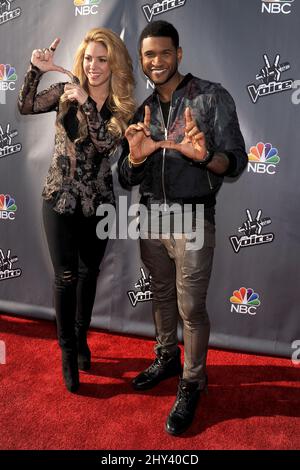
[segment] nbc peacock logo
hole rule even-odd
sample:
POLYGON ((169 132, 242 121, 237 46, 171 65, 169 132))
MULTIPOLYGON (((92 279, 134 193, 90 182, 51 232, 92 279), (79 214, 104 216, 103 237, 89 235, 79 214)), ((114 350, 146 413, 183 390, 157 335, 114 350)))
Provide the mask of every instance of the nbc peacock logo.
POLYGON ((101 0, 73 0, 73 1, 75 8, 75 16, 79 16, 94 15, 98 13, 98 7, 101 2, 101 0))
POLYGON ((262 174, 274 175, 276 172, 277 166, 280 161, 277 148, 273 147, 271 143, 257 142, 256 146, 252 146, 249 151, 248 158, 248 167, 247 171, 262 174))
POLYGON ((261 304, 258 293, 254 292, 252 288, 241 287, 239 290, 235 290, 230 298, 231 306, 231 312, 239 313, 243 314, 256 315, 257 309, 261 304))
POLYGON ((92 5, 98 5, 100 2, 100 0, 74 0, 74 4, 75 6, 92 5))
POLYGON ((13 198, 9 195, 0 194, 0 220, 15 220, 15 215, 17 208, 16 204, 15 203, 15 199, 13 198))
POLYGON ((9 64, 0 64, 0 91, 4 91, 11 90, 11 91, 15 90, 15 82, 17 79, 16 69, 9 64))

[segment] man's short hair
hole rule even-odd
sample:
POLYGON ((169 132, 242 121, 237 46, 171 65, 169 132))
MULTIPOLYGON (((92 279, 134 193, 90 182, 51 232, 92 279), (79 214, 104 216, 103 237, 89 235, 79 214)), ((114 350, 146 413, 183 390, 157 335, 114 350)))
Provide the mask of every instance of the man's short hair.
POLYGON ((142 42, 145 38, 150 37, 170 37, 175 48, 177 49, 179 46, 179 36, 178 32, 174 26, 170 23, 166 21, 161 20, 159 21, 155 21, 147 25, 141 33, 139 40, 139 50, 141 51, 142 42))

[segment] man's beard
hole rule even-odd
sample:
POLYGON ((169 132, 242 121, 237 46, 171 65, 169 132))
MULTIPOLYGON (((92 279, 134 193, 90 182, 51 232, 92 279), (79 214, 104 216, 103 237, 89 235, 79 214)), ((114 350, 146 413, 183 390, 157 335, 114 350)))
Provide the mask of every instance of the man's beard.
MULTIPOLYGON (((176 63, 176 65, 173 71, 166 79, 165 81, 161 83, 157 83, 157 86, 162 86, 169 82, 174 76, 178 71, 178 63, 176 63)), ((145 75, 148 79, 152 81, 152 80, 145 72, 143 68, 143 71, 145 75)), ((154 81, 153 83, 156 85, 156 84, 154 81)))

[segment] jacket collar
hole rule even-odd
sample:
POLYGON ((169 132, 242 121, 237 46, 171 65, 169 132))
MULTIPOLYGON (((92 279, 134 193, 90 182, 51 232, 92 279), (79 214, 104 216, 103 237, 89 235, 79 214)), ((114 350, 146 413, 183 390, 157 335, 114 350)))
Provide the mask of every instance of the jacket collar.
MULTIPOLYGON (((183 95, 185 90, 188 83, 195 77, 190 73, 189 73, 184 76, 183 80, 179 83, 177 87, 174 91, 172 97, 173 95, 173 100, 175 97, 182 96, 182 93, 183 95)), ((158 96, 158 92, 156 88, 153 93, 154 97, 158 96)))

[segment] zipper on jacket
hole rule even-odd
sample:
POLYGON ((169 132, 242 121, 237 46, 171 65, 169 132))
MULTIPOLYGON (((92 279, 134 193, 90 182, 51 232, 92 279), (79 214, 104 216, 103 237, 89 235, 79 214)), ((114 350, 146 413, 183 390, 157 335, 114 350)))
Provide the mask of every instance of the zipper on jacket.
MULTIPOLYGON (((163 115, 159 98, 158 99, 158 95, 157 98, 161 115, 162 122, 164 127, 165 140, 169 139, 168 138, 168 132, 170 120, 172 113, 172 95, 171 97, 170 106, 168 115, 167 126, 165 126, 164 118, 163 115)), ((162 183, 164 202, 164 211, 167 211, 167 202, 165 184, 165 156, 166 150, 164 147, 163 152, 162 175, 162 183)))
POLYGON ((210 189, 213 190, 213 188, 210 177, 208 170, 206 170, 206 172, 209 184, 210 189))

